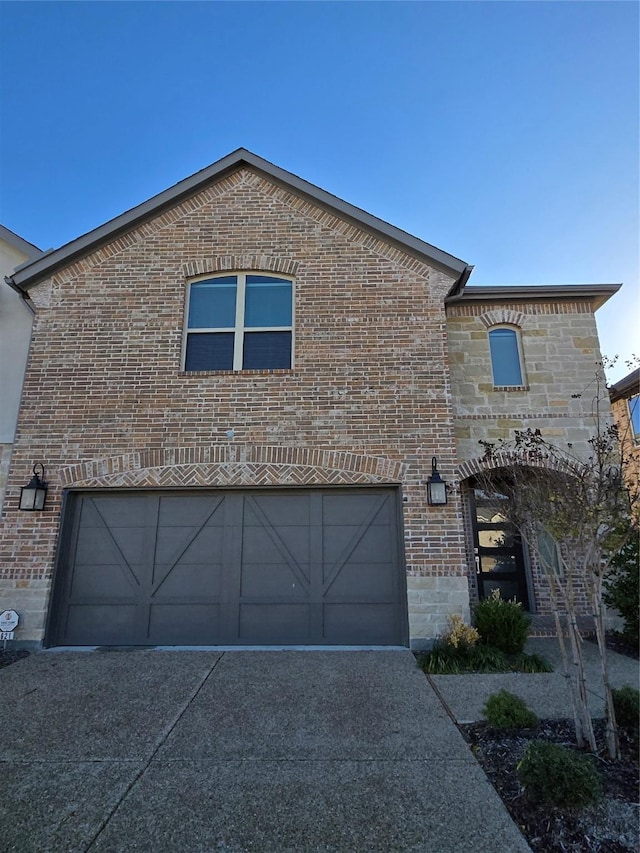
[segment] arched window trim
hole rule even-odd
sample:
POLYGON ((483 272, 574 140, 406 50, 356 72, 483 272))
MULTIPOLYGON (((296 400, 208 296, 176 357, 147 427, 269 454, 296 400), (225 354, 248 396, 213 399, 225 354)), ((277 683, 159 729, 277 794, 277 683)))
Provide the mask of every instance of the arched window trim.
POLYGON ((487 337, 489 348, 490 357, 494 390, 528 390, 525 369, 524 354, 522 345, 521 328, 514 324, 500 323, 502 324, 496 324, 487 329, 487 337), (491 333, 501 329, 506 329, 514 333, 516 342, 519 372, 520 372, 520 383, 505 383, 496 381, 496 365, 494 359, 494 355, 491 348, 491 333))

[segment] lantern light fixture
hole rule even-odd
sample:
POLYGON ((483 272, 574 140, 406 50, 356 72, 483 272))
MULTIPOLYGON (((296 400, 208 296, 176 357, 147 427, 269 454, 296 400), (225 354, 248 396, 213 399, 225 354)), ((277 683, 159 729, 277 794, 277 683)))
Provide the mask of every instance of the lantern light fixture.
POLYGON ((427 496, 429 505, 447 505, 447 494, 446 483, 440 475, 437 469, 437 460, 435 456, 432 459, 432 471, 427 481, 427 496))
POLYGON ((44 479, 45 475, 44 466, 40 463, 35 463, 33 467, 33 476, 29 483, 21 489, 19 506, 21 510, 30 511, 42 511, 44 508, 48 486, 44 479))

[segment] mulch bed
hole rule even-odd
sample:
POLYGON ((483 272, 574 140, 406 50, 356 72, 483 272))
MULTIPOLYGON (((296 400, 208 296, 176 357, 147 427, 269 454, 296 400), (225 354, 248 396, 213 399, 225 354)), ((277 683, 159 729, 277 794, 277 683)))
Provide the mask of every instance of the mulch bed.
MULTIPOLYGON (((459 726, 473 753, 503 801, 513 820, 520 828, 535 853, 617 853, 639 850, 640 842, 638 796, 639 792, 638 744, 625 731, 620 732, 622 759, 617 762, 608 761, 604 746, 597 757, 597 766, 603 781, 603 799, 599 804, 579 811, 535 805, 528 800, 516 778, 516 768, 529 741, 535 739, 545 740, 575 748, 574 728, 572 720, 544 720, 535 728, 505 732, 491 728, 486 722, 459 726)), ((596 720, 595 727, 598 744, 604 744, 604 720, 596 720)))
MULTIPOLYGON (((637 740, 627 731, 620 729, 621 760, 617 762, 608 760, 604 746, 604 719, 593 722, 597 741, 601 748, 597 757, 597 766, 602 778, 603 798, 599 804, 582 810, 561 809, 535 805, 528 800, 516 777, 516 767, 523 755, 528 742, 535 739, 550 741, 576 749, 573 720, 542 720, 537 727, 506 732, 494 729, 484 722, 459 726, 474 755, 535 853, 626 853, 640 850, 640 785, 637 740)), ((638 649, 615 632, 609 632, 606 637, 608 649, 638 659, 638 649)))

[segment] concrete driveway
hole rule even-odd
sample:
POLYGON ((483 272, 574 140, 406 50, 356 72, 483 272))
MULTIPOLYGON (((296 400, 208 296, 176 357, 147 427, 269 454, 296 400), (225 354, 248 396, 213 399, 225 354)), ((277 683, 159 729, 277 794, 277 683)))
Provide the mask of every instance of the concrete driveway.
POLYGON ((525 851, 529 849, 409 651, 135 651, 43 652, 0 671, 0 773, 0 851, 199 851, 432 851, 436 853, 451 851, 525 851))

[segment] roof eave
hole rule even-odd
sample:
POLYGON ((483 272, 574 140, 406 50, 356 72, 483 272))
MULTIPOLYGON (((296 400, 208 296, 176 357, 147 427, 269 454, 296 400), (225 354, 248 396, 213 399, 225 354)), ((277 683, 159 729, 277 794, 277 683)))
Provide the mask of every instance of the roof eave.
POLYGON ((585 284, 551 285, 493 286, 472 286, 466 289, 462 288, 457 293, 453 293, 445 300, 447 304, 473 302, 528 301, 534 300, 541 301, 575 299, 586 299, 592 302, 596 311, 622 287, 620 283, 612 284, 585 284))
POLYGON ((213 180, 219 180, 229 173, 247 165, 263 173, 271 180, 286 188, 309 198, 316 204, 336 212, 357 225, 375 233, 403 250, 416 255, 459 279, 469 267, 465 262, 356 207, 246 150, 241 148, 99 227, 17 270, 12 277, 16 286, 25 290, 63 267, 114 239, 122 233, 157 215, 194 193, 213 180))
POLYGON ((637 368, 609 388, 609 392, 610 398, 612 403, 620 399, 629 398, 640 392, 640 368, 637 368))

